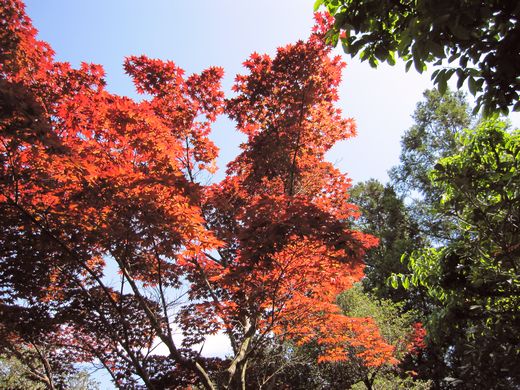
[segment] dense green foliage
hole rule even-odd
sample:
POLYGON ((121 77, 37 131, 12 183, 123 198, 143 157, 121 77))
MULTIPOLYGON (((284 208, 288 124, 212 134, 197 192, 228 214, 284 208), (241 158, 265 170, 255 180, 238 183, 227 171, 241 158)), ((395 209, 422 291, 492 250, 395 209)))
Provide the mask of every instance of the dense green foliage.
POLYGON ((399 195, 406 198, 410 206, 406 209, 416 223, 422 235, 434 241, 440 241, 448 239, 451 233, 451 223, 450 219, 436 213, 435 209, 441 198, 441 189, 434 186, 430 179, 429 174, 439 159, 452 155, 457 151, 457 136, 462 133, 464 129, 470 127, 477 119, 470 114, 467 101, 461 92, 453 93, 449 91, 442 96, 437 90, 427 90, 424 94, 424 101, 419 102, 413 115, 414 123, 411 128, 406 131, 402 138, 401 144, 400 163, 390 170, 391 183, 399 195))
POLYGON ((357 223, 361 229, 380 237, 380 245, 366 256, 367 268, 363 286, 381 298, 389 298, 401 304, 404 309, 413 308, 417 319, 425 322, 428 332, 427 345, 415 359, 403 362, 405 367, 418 372, 420 378, 432 380, 435 389, 459 389, 508 389, 520 386, 518 366, 520 341, 515 330, 519 328, 519 256, 520 176, 518 172, 520 155, 519 133, 510 131, 507 124, 494 118, 476 123, 469 113, 464 97, 459 93, 440 94, 435 91, 426 91, 424 100, 418 104, 414 116, 415 123, 403 136, 400 163, 390 171, 391 182, 385 186, 373 180, 356 185, 352 191, 353 199, 363 213, 357 223), (385 281, 396 289, 389 288, 385 281))
MULTIPOLYGON (((356 317, 370 317, 374 319, 385 339, 395 347, 395 357, 401 361, 409 355, 409 344, 413 343, 414 331, 414 313, 410 311, 403 313, 403 308, 401 304, 397 304, 387 299, 376 299, 370 294, 362 290, 361 285, 345 292, 338 297, 339 304, 348 315, 356 317)), ((374 384, 381 382, 393 383, 391 387, 395 388, 403 381, 408 381, 410 388, 428 388, 426 383, 415 382, 399 368, 391 365, 376 368, 364 367, 353 352, 349 360, 341 364, 341 370, 357 381, 356 383, 362 382, 368 389, 375 388, 374 384)))
POLYGON ((399 261, 403 254, 410 253, 433 242, 442 242, 449 238, 453 229, 451 218, 436 212, 437 204, 441 201, 442 191, 431 183, 429 173, 439 159, 454 154, 457 150, 457 136, 462 133, 464 128, 470 126, 474 119, 470 114, 463 94, 449 92, 444 95, 435 90, 429 90, 424 92, 424 101, 419 102, 413 115, 414 123, 404 134, 401 143, 400 163, 390 170, 391 182, 385 185, 374 180, 356 184, 351 190, 352 201, 360 208, 361 216, 356 222, 356 227, 379 238, 380 242, 379 246, 371 250, 365 259, 367 266, 363 283, 367 289, 381 298, 390 298, 395 301, 406 302, 405 308, 414 308, 424 312, 429 312, 431 303, 428 297, 414 289, 393 288, 388 285, 387 280, 393 273, 401 273, 407 271, 407 263, 399 261))
POLYGON ((432 76, 439 89, 445 91, 449 79, 456 73, 459 89, 466 80, 472 94, 480 93, 477 100, 477 107, 483 107, 485 115, 495 111, 508 112, 509 108, 519 110, 518 95, 520 88, 520 3, 509 0, 481 1, 477 0, 455 1, 424 1, 406 0, 392 1, 370 0, 316 0, 316 9, 324 4, 331 15, 335 16, 335 26, 330 32, 331 39, 335 44, 340 39, 346 52, 368 61, 374 68, 381 61, 394 65, 396 55, 406 61, 407 70, 413 64, 418 72, 423 72, 428 64, 441 65, 432 76), (347 33, 341 37, 341 32, 347 33))
POLYGON ((430 318, 433 339, 450 348, 448 358, 452 367, 451 378, 467 387, 487 384, 491 388, 513 388, 520 385, 520 370, 517 363, 520 358, 520 338, 517 331, 520 324, 520 187, 520 136, 519 131, 508 133, 504 122, 490 120, 482 123, 474 130, 468 132, 459 138, 460 151, 453 156, 441 159, 431 174, 432 182, 444 193, 437 212, 452 218, 456 223, 455 236, 441 247, 427 247, 413 253, 409 258, 410 276, 401 275, 402 282, 425 286, 429 294, 442 304, 443 309, 435 312, 430 318))
POLYGON ((41 390, 45 389, 45 384, 34 379, 28 370, 28 364, 23 364, 18 360, 11 356, 9 357, 5 356, 0 358, 0 388, 10 389, 41 390))
POLYGON ((446 157, 455 153, 457 149, 456 136, 465 128, 470 127, 474 119, 469 112, 467 103, 464 96, 461 92, 452 93, 449 91, 442 96, 437 90, 426 90, 424 94, 424 101, 419 102, 413 115, 414 125, 404 133, 401 143, 400 164, 391 169, 390 175, 393 183, 401 194, 408 194, 414 190, 430 202, 438 200, 439 191, 432 184, 429 177, 429 172, 440 158, 446 157))
POLYGON ((366 182, 359 183, 351 188, 351 199, 359 207, 361 214, 360 218, 356 221, 356 228, 379 237, 379 245, 371 250, 365 258, 366 266, 363 284, 366 289, 376 296, 402 302, 406 301, 405 307, 409 309, 422 304, 417 298, 416 292, 402 288, 396 289, 388 285, 387 280, 393 273, 401 273, 406 271, 406 265, 396 260, 400 258, 403 253, 409 253, 423 246, 425 238, 419 229, 419 225, 410 213, 409 207, 405 206, 403 199, 399 196, 391 185, 385 185, 373 179, 366 182))

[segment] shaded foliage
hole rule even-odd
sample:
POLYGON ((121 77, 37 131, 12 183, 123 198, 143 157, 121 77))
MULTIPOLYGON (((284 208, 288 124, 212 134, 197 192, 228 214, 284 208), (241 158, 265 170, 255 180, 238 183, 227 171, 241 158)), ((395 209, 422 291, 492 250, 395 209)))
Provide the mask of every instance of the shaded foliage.
POLYGON ((433 183, 442 190, 443 196, 438 212, 456 218, 456 236, 443 246, 423 249, 412 253, 409 262, 411 276, 401 276, 402 280, 409 279, 411 283, 425 286, 430 295, 440 302, 443 308, 434 313, 431 318, 432 339, 445 345, 447 357, 451 371, 452 384, 467 386, 487 385, 494 388, 512 388, 519 385, 520 371, 515 363, 520 355, 520 341, 516 336, 519 323, 519 247, 518 243, 520 206, 518 194, 520 143, 518 132, 509 133, 505 130, 506 124, 496 120, 487 120, 459 138, 460 150, 457 154, 440 160, 431 174, 433 183), (450 323, 449 328, 441 325, 445 323, 450 323))
POLYGON ((503 0, 484 2, 474 0, 461 2, 445 1, 436 2, 407 0, 399 1, 355 0, 316 0, 315 9, 324 4, 335 20, 334 26, 329 33, 329 39, 335 44, 340 40, 345 51, 369 62, 374 68, 381 62, 395 64, 397 55, 405 61, 407 70, 413 64, 416 70, 422 74, 429 62, 440 67, 432 74, 432 79, 442 93, 447 90, 447 82, 453 75, 457 76, 459 89, 466 80, 470 93, 477 96, 477 108, 483 107, 485 116, 498 111, 507 114, 510 108, 519 111, 520 41, 520 6, 515 1, 503 0))
POLYGON ((356 184, 351 191, 351 199, 359 207, 361 215, 355 222, 355 226, 365 232, 375 235, 379 240, 379 245, 369 251, 365 257, 366 266, 363 284, 367 290, 381 298, 390 298, 394 301, 406 301, 407 310, 421 305, 420 297, 403 288, 396 289, 390 286, 387 281, 392 274, 402 272, 407 269, 406 264, 399 261, 403 253, 409 253, 421 247, 427 240, 410 210, 405 204, 402 198, 398 196, 391 185, 384 185, 376 180, 369 181, 356 184))

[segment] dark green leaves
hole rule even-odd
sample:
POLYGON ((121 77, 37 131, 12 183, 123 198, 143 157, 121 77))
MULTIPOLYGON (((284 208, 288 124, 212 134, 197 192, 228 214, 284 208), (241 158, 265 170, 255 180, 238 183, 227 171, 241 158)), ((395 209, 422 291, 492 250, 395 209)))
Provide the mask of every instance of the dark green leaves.
POLYGON ((455 69, 451 68, 452 69, 442 69, 435 71, 432 75, 432 79, 437 85, 438 90, 442 96, 445 94, 447 90, 447 83, 448 81, 455 72, 455 69))
MULTIPOLYGON (((344 51, 354 56, 364 52, 361 60, 369 62, 371 66, 377 66, 380 61, 395 64, 394 52, 406 62, 407 71, 413 64, 417 72, 422 73, 426 68, 426 64, 444 65, 443 60, 450 64, 458 60, 459 65, 451 67, 456 70, 457 85, 459 89, 470 75, 468 86, 472 94, 477 95, 476 112, 482 107, 484 116, 489 116, 494 112, 508 113, 509 109, 519 110, 518 95, 520 88, 520 40, 518 36, 516 21, 520 20, 520 7, 512 0, 499 0, 492 2, 482 2, 478 0, 471 0, 463 2, 443 1, 436 2, 434 6, 426 1, 333 0, 316 0, 315 11, 323 4, 330 14, 336 17, 336 22, 333 28, 336 32, 347 31, 348 41, 342 43, 344 51), (468 66, 474 66, 477 74, 467 73, 468 66)), ((442 73, 434 81, 440 91, 446 91, 447 82, 455 73, 442 73)))
POLYGON ((454 232, 442 245, 420 249, 405 258, 409 268, 409 274, 395 274, 388 280, 392 285, 407 288, 419 285, 426 289, 431 297, 442 304, 442 309, 430 316, 430 329, 435 329, 439 335, 453 333, 449 338, 451 352, 457 356, 456 364, 461 366, 458 373, 464 379, 464 383, 490 383, 495 388, 513 388, 520 382, 520 377, 514 363, 520 358, 520 341, 515 330, 520 319, 520 252, 518 242, 520 235, 520 192, 518 188, 520 181, 520 131, 507 131, 507 124, 494 118, 482 122, 473 130, 468 130, 458 136, 456 148, 457 152, 438 161, 430 175, 433 185, 441 191, 441 199, 436 208, 436 213, 454 221, 454 232), (489 355, 493 357, 497 370, 489 366, 489 355), (503 369, 511 376, 504 380, 503 369), (480 376, 482 372, 489 372, 484 377, 480 376))

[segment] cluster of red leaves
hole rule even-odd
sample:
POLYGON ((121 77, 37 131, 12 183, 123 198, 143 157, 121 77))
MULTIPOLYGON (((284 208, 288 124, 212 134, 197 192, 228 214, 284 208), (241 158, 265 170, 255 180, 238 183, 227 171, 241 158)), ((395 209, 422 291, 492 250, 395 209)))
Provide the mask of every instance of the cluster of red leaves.
POLYGON ((349 229, 348 219, 357 216, 357 210, 348 200, 349 180, 324 159, 325 154, 336 142, 355 135, 355 125, 352 119, 344 119, 334 104, 338 99, 337 90, 344 65, 338 57, 329 57, 330 48, 324 44, 318 29, 309 40, 280 48, 274 58, 264 55, 253 54, 244 64, 250 74, 237 76, 234 88, 238 95, 227 102, 226 113, 237 122, 237 128, 249 137, 241 154, 228 166, 228 178, 208 189, 204 212, 209 225, 225 244, 220 250, 219 266, 207 270, 216 291, 225 291, 227 305, 222 301, 219 316, 227 328, 235 328, 233 324, 243 324, 246 317, 262 335, 269 332, 304 343, 314 339, 324 346, 322 360, 346 360, 345 344, 363 345, 360 355, 368 366, 394 362, 392 347, 385 342, 371 319, 354 319, 343 316, 335 303, 336 296, 364 276, 362 258, 367 249, 377 244, 376 238, 349 229))
POLYGON ((174 258, 182 251, 195 252, 214 247, 217 243, 206 230, 198 208, 200 187, 187 179, 198 169, 212 168, 218 150, 207 136, 210 124, 221 110, 223 97, 220 87, 221 69, 213 68, 184 80, 181 71, 171 63, 141 57, 128 59, 124 68, 134 77, 138 90, 152 94, 152 100, 139 103, 104 91, 103 71, 100 66, 83 64, 79 70, 71 69, 69 64, 53 62, 52 53, 45 44, 34 39, 35 32, 24 14, 8 15, 23 8, 15 1, 2 2, 2 20, 9 20, 10 35, 4 33, 4 41, 15 42, 2 65, 4 107, 1 131, 2 178, 0 191, 3 207, 23 209, 36 225, 65 244, 75 242, 73 250, 82 264, 92 265, 108 252, 114 255, 131 250, 126 256, 130 266, 145 280, 157 261, 150 261, 148 248, 154 247, 162 255, 174 258))
POLYGON ((230 367, 244 359, 272 333, 304 343, 314 339, 324 346, 321 361, 346 359, 345 344, 361 347, 359 355, 370 367, 393 362, 392 347, 384 342, 372 320, 342 316, 334 298, 363 276, 363 254, 378 241, 374 238, 351 229, 349 219, 357 216, 357 209, 347 201, 350 180, 324 159, 325 153, 337 142, 355 135, 355 121, 343 118, 336 105, 343 64, 322 41, 324 28, 317 28, 308 41, 280 48, 275 57, 254 54, 244 64, 250 73, 236 77, 235 97, 226 101, 220 88, 222 69, 212 68, 186 78, 175 63, 141 57, 129 57, 124 64, 138 91, 151 97, 140 102, 106 92, 102 67, 83 63, 79 69, 54 61, 52 49, 35 38, 36 33, 19 0, 0 1, 0 92, 3 103, 0 115, 0 209, 2 213, 0 261, 0 304, 15 306, 18 298, 30 305, 47 305, 47 316, 56 316, 60 308, 69 313, 62 320, 90 346, 89 351, 108 367, 118 367, 117 359, 122 350, 146 384, 152 380, 139 363, 140 349, 151 344, 155 334, 168 345, 171 359, 204 378, 203 370, 173 345, 165 301, 150 302, 139 289, 144 286, 159 286, 164 301, 163 288, 189 283, 190 304, 177 312, 187 347, 222 328, 229 336, 236 356, 230 367), (248 136, 240 155, 228 166, 228 176, 220 183, 205 187, 196 182, 198 170, 213 171, 217 149, 208 136, 213 122, 223 110, 237 123, 237 129, 248 136), (102 280, 106 258, 112 258, 133 293, 129 296, 105 286, 102 280))
POLYGON ((426 331, 421 322, 413 323, 413 330, 410 336, 410 339, 407 350, 412 354, 417 354, 426 347, 425 340, 426 335, 426 331))
MULTIPOLYGON (((130 320, 146 308, 155 312, 160 312, 142 298, 133 308, 136 313, 124 310, 128 298, 103 285, 100 302, 94 286, 100 287, 107 257, 115 259, 120 272, 145 284, 155 285, 161 281, 166 285, 178 285, 185 272, 175 259, 215 248, 219 243, 207 229, 199 208, 201 187, 192 180, 200 169, 213 170, 218 148, 208 139, 211 124, 222 110, 223 94, 220 88, 222 69, 212 68, 187 78, 172 63, 140 57, 127 59, 125 69, 134 79, 139 91, 149 93, 152 98, 139 103, 104 90, 103 70, 99 65, 83 64, 76 70, 67 63, 55 62, 49 45, 35 39, 36 33, 19 0, 0 1, 0 94, 2 105, 0 112, 0 219, 0 308, 4 314, 17 305, 39 306, 47 313, 41 319, 56 318, 53 330, 76 329, 77 339, 90 340, 91 351, 105 355, 104 336, 113 338, 106 346, 114 351, 122 350, 120 343, 123 338, 128 353, 142 349, 146 344, 135 346, 128 333, 149 328, 150 317, 140 317, 141 324, 130 320), (130 328, 123 331, 113 327, 118 323, 130 328), (80 324, 83 329, 66 327, 71 323, 80 324), (87 337, 83 332, 84 328, 97 337, 87 337)), ((11 326, 10 331, 33 338, 11 326)), ((110 366, 112 358, 107 357, 105 363, 110 366)))

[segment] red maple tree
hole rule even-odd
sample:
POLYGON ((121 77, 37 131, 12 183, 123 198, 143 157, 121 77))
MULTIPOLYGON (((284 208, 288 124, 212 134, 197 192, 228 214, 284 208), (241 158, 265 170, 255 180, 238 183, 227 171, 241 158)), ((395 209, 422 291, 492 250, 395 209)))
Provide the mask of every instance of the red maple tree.
POLYGON ((345 344, 355 345, 366 364, 376 366, 393 360, 392 347, 384 342, 370 318, 346 318, 335 303, 336 295, 363 277, 363 253, 377 242, 374 238, 351 229, 350 221, 358 212, 348 201, 349 179, 324 159, 325 153, 337 142, 355 134, 355 123, 343 117, 335 105, 343 64, 323 42, 326 21, 321 18, 309 39, 279 49, 275 57, 253 54, 244 64, 249 73, 236 77, 235 97, 225 100, 220 85, 223 69, 212 68, 188 77, 172 62, 132 56, 125 61, 125 70, 133 79, 138 91, 151 97, 140 102, 106 92, 102 67, 83 63, 79 69, 54 61, 51 47, 36 39, 36 33, 19 0, 2 0, 0 43, 0 164, 0 285, 1 333, 14 343, 33 346, 42 340, 62 340, 58 347, 77 351, 75 359, 100 361, 120 388, 184 388, 195 382, 209 389, 248 387, 247 372, 258 352, 273 338, 303 343, 314 340, 322 347, 321 361, 345 360, 345 344), (207 187, 197 182, 198 171, 213 171, 218 150, 209 137, 212 122, 224 111, 247 137, 239 156, 229 164, 225 180, 207 187), (193 348, 217 331, 226 333, 233 352, 228 359, 205 359, 193 348), (168 349, 166 355, 153 352, 158 341, 168 349), (183 338, 175 336, 180 328, 183 338))

